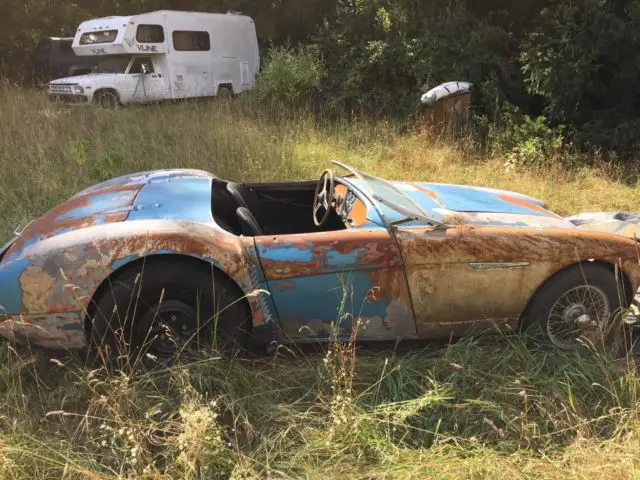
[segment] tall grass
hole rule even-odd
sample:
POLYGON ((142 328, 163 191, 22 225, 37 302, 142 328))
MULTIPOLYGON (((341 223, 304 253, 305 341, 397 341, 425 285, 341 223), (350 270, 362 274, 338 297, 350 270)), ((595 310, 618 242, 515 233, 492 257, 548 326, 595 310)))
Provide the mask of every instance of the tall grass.
POLYGON ((221 177, 236 180, 314 179, 327 166, 330 159, 337 159, 386 177, 464 183, 508 188, 544 198, 552 208, 564 214, 595 208, 638 209, 640 205, 639 188, 621 184, 618 172, 607 166, 567 170, 562 163, 546 169, 508 170, 500 158, 480 158, 469 148, 461 149, 435 142, 428 135, 416 129, 400 134, 396 124, 353 119, 330 123, 315 119, 305 112, 292 113, 254 105, 248 97, 228 104, 206 101, 131 108, 117 111, 60 107, 50 104, 40 92, 18 89, 5 84, 0 87, 0 238, 8 235, 16 223, 25 222, 86 186, 113 176, 147 169, 181 167, 205 169, 221 177))
MULTIPOLYGON (((18 479, 189 478, 634 478, 640 474, 639 456, 638 377, 634 366, 596 353, 561 353, 543 348, 529 339, 508 335, 467 339, 445 346, 426 345, 363 347, 354 342, 333 342, 320 349, 278 349, 273 355, 257 358, 209 358, 148 373, 114 372, 86 366, 73 355, 32 350, 7 343, 0 344, 0 478, 18 479)), ((115 112, 52 106, 39 94, 3 85, 0 89, 0 236, 89 184, 123 173, 163 167, 202 168, 234 180, 314 179, 332 157, 384 176, 498 186, 540 196, 562 214, 588 209, 638 209, 637 188, 620 182, 614 169, 605 166, 569 171, 558 165, 549 170, 505 170, 502 159, 476 157, 471 150, 436 143, 418 129, 401 133, 396 126, 356 120, 328 124, 304 114, 260 108, 247 99, 227 104, 204 102, 133 108, 115 112)))

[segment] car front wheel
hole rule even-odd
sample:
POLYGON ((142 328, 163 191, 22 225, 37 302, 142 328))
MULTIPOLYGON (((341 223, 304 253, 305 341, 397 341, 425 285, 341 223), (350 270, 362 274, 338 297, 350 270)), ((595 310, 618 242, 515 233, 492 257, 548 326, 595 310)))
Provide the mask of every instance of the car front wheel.
POLYGON ((541 335, 554 346, 562 350, 574 350, 582 345, 591 344, 596 347, 612 345, 617 340, 622 340, 624 331, 620 319, 629 292, 624 292, 624 285, 616 281, 614 274, 603 266, 589 263, 575 266, 559 273, 546 284, 533 300, 528 313, 523 320, 523 327, 536 334, 541 335))

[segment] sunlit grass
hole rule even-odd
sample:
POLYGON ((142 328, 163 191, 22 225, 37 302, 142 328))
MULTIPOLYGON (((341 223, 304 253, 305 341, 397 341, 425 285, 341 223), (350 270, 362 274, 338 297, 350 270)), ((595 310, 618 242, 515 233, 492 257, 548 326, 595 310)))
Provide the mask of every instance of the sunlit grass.
POLYGON ((94 109, 58 107, 49 103, 39 92, 24 91, 0 85, 0 172, 0 238, 6 237, 17 224, 24 223, 84 187, 113 176, 147 169, 184 167, 205 169, 223 178, 251 181, 294 179, 315 179, 333 158, 388 178, 461 183, 507 188, 544 199, 552 209, 564 214, 593 209, 640 209, 637 187, 624 185, 611 168, 595 167, 567 171, 561 162, 543 169, 506 170, 503 159, 480 157, 469 148, 461 149, 437 143, 416 128, 400 134, 396 126, 384 122, 350 120, 332 124, 314 119, 307 113, 287 114, 253 105, 248 98, 226 105, 208 101, 133 108, 113 112, 94 109))
MULTIPOLYGON (((493 478, 637 478, 640 474, 640 425, 638 421, 638 378, 634 365, 599 355, 554 352, 515 335, 465 340, 448 346, 416 346, 358 351, 354 343, 328 345, 319 350, 281 349, 268 357, 222 359, 215 357, 135 376, 130 372, 108 374, 68 355, 58 356, 0 343, 0 479, 153 478, 493 478)), ((544 169, 507 170, 502 159, 482 157, 475 148, 439 144, 418 129, 401 132, 397 126, 371 121, 322 122, 305 113, 291 114, 258 107, 245 98, 227 105, 205 102, 133 108, 114 112, 51 106, 41 95, 4 86, 0 90, 0 241, 13 229, 86 186, 115 175, 156 168, 181 167, 200 168, 233 180, 315 179, 333 158, 386 177, 472 184, 511 189, 543 199, 562 215, 590 209, 640 209, 638 189, 624 184, 610 166, 566 170, 560 162, 544 169)))

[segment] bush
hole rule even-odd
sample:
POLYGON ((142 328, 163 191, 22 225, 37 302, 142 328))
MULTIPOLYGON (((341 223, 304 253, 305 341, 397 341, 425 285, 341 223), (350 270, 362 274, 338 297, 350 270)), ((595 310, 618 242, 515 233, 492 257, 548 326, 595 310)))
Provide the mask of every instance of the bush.
POLYGON ((301 47, 295 50, 288 47, 275 47, 268 51, 266 55, 264 67, 257 82, 251 91, 251 96, 262 102, 278 104, 289 108, 300 107, 313 103, 318 97, 322 80, 326 75, 326 71, 321 60, 315 51, 307 47, 301 47))
POLYGON ((522 166, 530 166, 542 163, 556 157, 562 150, 564 143, 564 126, 550 127, 547 117, 539 116, 534 118, 521 112, 518 108, 506 103, 499 115, 500 120, 496 127, 490 134, 491 147, 495 154, 505 155, 507 167, 522 166))
POLYGON ((640 40, 637 24, 640 19, 640 2, 636 0, 625 0, 618 2, 595 0, 558 1, 542 11, 537 21, 537 26, 522 43, 521 62, 529 92, 540 96, 544 101, 546 114, 552 121, 570 124, 572 139, 586 147, 600 146, 621 151, 637 149, 640 124, 637 120, 640 102, 637 86, 640 76, 637 63, 640 40))

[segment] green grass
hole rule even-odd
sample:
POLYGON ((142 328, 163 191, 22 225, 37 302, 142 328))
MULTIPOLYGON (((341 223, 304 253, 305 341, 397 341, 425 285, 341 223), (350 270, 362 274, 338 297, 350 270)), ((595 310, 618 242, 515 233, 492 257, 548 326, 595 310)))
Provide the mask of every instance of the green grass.
MULTIPOLYGON (((445 347, 422 345, 397 351, 392 347, 357 353, 353 344, 330 344, 319 351, 295 351, 254 359, 207 358, 193 364, 137 376, 92 370, 73 356, 57 356, 4 343, 0 345, 0 479, 123 478, 470 478, 640 478, 639 380, 634 365, 605 355, 560 353, 539 347, 523 337, 471 338, 445 347)), ((315 179, 334 157, 386 177, 466 183, 507 188, 546 199, 551 208, 563 214, 592 209, 640 209, 638 188, 622 183, 610 165, 568 170, 559 162, 545 169, 505 170, 503 159, 475 156, 472 149, 439 144, 418 130, 402 131, 394 125, 356 120, 324 125, 304 113, 291 114, 258 107, 245 98, 227 105, 204 102, 135 108, 115 112, 50 106, 40 94, 2 86, 0 96, 0 240, 7 237, 11 230, 92 183, 123 173, 163 167, 198 167, 235 180, 315 179)))

